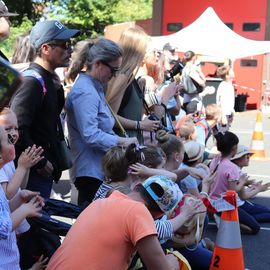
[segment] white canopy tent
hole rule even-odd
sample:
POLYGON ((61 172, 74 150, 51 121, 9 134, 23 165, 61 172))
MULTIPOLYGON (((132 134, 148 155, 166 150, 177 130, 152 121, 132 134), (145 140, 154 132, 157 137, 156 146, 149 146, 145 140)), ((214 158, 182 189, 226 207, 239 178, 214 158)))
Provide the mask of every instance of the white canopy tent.
POLYGON ((182 52, 190 50, 194 51, 197 54, 225 58, 229 58, 233 60, 240 58, 262 54, 270 52, 270 41, 257 41, 245 38, 239 35, 226 26, 210 6, 200 17, 191 24, 178 32, 167 36, 151 37, 152 42, 154 47, 158 49, 162 49, 164 45, 169 42, 173 47, 177 47, 177 51, 182 52))

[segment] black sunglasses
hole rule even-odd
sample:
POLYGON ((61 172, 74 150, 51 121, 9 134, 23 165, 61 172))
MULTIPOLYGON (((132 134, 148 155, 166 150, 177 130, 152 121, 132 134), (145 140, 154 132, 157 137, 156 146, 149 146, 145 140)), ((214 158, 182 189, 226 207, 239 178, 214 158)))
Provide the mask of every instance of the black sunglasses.
POLYGON ((101 63, 108 67, 113 75, 117 74, 120 70, 120 68, 118 67, 114 67, 109 64, 108 63, 104 61, 100 61, 101 63))
POLYGON ((47 43, 47 45, 54 47, 60 47, 65 50, 68 50, 72 48, 71 41, 65 41, 67 42, 57 43, 58 42, 47 43))

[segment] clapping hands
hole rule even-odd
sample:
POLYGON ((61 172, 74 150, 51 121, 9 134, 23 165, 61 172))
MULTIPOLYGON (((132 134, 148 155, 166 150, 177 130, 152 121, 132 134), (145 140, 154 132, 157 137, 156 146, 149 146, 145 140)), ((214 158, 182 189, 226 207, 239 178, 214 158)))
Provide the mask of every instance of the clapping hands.
POLYGON ((29 147, 24 151, 22 152, 18 160, 18 167, 22 167, 26 169, 30 169, 31 167, 35 165, 42 159, 43 159, 43 156, 41 156, 43 152, 44 151, 42 147, 36 147, 36 145, 31 146, 33 147, 29 147))

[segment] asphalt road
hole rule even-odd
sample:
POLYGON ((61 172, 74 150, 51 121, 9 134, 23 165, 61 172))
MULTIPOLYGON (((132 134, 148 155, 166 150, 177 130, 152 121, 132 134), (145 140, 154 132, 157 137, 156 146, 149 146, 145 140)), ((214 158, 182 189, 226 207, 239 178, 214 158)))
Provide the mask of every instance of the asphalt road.
MULTIPOLYGON (((260 232, 256 235, 246 235, 242 234, 242 246, 244 255, 245 267, 252 270, 270 270, 270 223, 263 223, 260 232)), ((241 144, 250 146, 256 119, 256 111, 249 111, 236 115, 231 131, 232 131, 238 135, 241 144)), ((263 161, 250 161, 250 166, 244 170, 256 180, 262 180, 266 182, 270 182, 270 159, 263 161)), ((263 116, 264 145, 267 158, 270 157, 270 114, 266 112, 263 116)), ((270 190, 259 194, 255 197, 253 201, 264 205, 270 208, 270 190)), ((217 228, 214 224, 210 224, 205 232, 207 236, 214 240, 217 232, 217 228)))
MULTIPOLYGON (((270 223, 263 223, 260 232, 256 235, 242 235, 242 244, 244 256, 245 267, 251 270, 270 270, 270 223)), ((231 131, 237 134, 240 140, 240 143, 249 146, 251 143, 252 133, 254 129, 256 118, 256 111, 248 111, 236 115, 231 131)), ((244 170, 256 180, 270 181, 270 159, 263 161, 255 161, 251 160, 249 167, 244 170)), ((62 195, 63 198, 70 201, 70 184, 68 172, 64 172, 61 180, 58 184, 54 186, 54 190, 62 195)), ((270 113, 263 113, 263 120, 264 144, 267 158, 270 158, 270 113)), ((270 208, 270 190, 268 191, 257 195, 254 201, 265 205, 270 208)), ((217 231, 216 225, 211 222, 206 230, 206 235, 214 241, 217 231)))

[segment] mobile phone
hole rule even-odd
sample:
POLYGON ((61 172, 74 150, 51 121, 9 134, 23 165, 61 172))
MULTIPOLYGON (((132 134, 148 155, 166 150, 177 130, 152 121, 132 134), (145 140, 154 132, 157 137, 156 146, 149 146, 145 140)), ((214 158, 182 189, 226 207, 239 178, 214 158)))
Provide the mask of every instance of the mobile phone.
POLYGON ((23 79, 23 77, 17 70, 12 67, 10 63, 1 57, 0 58, 0 111, 9 104, 11 98, 18 88, 21 83, 23 79))

